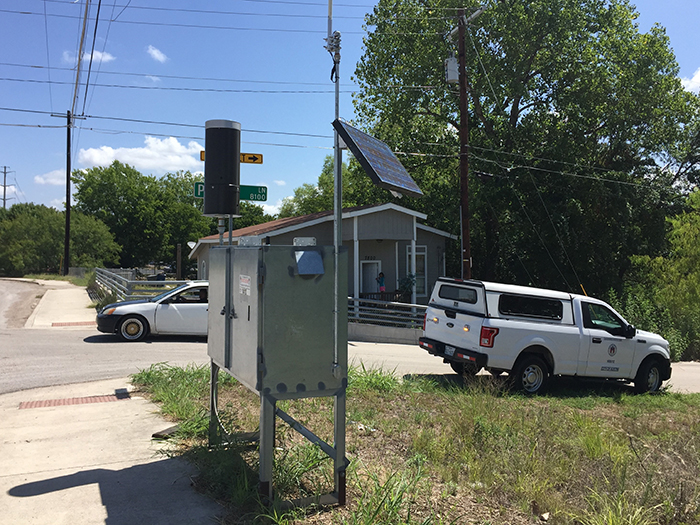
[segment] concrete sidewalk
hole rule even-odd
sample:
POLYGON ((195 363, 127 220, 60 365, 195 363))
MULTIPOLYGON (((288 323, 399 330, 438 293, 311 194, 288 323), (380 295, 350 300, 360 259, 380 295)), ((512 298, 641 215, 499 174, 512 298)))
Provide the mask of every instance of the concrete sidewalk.
POLYGON ((76 286, 62 281, 45 281, 37 280, 40 284, 49 285, 53 288, 47 290, 25 324, 23 328, 40 328, 83 329, 87 327, 96 326, 96 312, 94 308, 90 308, 92 302, 85 288, 76 286))
POLYGON ((151 440, 151 435, 172 425, 156 414, 156 406, 140 397, 130 395, 127 380, 120 379, 31 390, 0 395, 0 524, 113 524, 193 524, 212 523, 225 511, 212 500, 196 492, 191 485, 190 477, 195 469, 184 460, 169 458, 157 453, 166 445, 151 440))
MULTIPOLYGON (((189 481, 196 469, 184 460, 169 458, 159 452, 168 444, 151 440, 152 434, 173 425, 158 415, 155 405, 141 397, 131 395, 127 378, 28 390, 0 395, 0 525, 34 524, 73 525, 105 523, 110 525, 147 524, 173 525, 213 523, 225 510, 207 497, 196 492, 189 481)), ((92 302, 84 288, 57 281, 41 282, 49 287, 25 324, 26 329, 84 329, 95 325, 95 310, 88 307, 92 302)))

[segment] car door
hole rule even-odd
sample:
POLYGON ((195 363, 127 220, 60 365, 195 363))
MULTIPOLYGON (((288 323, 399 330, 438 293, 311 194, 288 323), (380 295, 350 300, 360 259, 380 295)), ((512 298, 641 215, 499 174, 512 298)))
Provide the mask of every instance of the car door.
POLYGON ((636 338, 627 338, 623 335, 626 328, 626 323, 610 309, 601 304, 583 301, 581 304, 582 308, 584 326, 583 330, 584 340, 589 344, 586 372, 586 376, 598 377, 629 378, 634 355, 636 342, 636 338))
POLYGON ((207 334, 208 310, 208 287, 201 286, 186 289, 162 302, 157 306, 155 317, 156 332, 160 334, 175 334, 203 336, 207 334))

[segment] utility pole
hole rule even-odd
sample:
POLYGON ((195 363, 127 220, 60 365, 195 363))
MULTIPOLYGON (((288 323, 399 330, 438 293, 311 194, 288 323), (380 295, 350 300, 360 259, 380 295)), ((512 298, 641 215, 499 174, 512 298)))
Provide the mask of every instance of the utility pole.
MULTIPOLYGON (((460 160, 459 164, 460 182, 460 199, 462 258, 462 270, 461 274, 463 279, 472 279, 472 261, 470 243, 470 220, 468 176, 469 170, 468 100, 466 68, 466 46, 465 42, 466 34, 466 26, 486 10, 486 6, 482 6, 466 19, 464 8, 458 9, 458 68, 460 99, 460 125, 459 129, 460 147, 460 160)), ((454 36, 454 29, 450 35, 454 36)))
POLYGON ((7 199, 6 194, 6 178, 8 171, 9 166, 3 166, 3 208, 6 209, 6 203, 7 199))
POLYGON ((70 221, 71 199, 71 143, 72 121, 72 114, 70 110, 67 113, 67 155, 66 178, 65 230, 64 247, 64 258, 62 275, 68 275, 69 269, 70 245, 70 221))
POLYGON ((471 279, 470 221, 468 176, 469 166, 468 106, 465 50, 466 24, 464 9, 460 8, 458 12, 458 61, 460 100, 460 126, 459 130, 460 144, 460 159, 459 163, 460 183, 460 198, 462 253, 462 279, 471 279))

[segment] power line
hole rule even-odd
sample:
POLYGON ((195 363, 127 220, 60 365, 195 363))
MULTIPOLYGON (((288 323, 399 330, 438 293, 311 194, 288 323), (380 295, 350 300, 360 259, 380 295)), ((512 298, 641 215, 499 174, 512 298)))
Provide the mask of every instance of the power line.
POLYGON ((93 39, 89 65, 88 72, 85 84, 85 93, 84 97, 82 113, 84 113, 88 98, 88 91, 94 58, 95 46, 97 38, 97 33, 102 0, 98 0, 98 4, 94 27, 93 39))
MULTIPOLYGON (((308 29, 272 28, 234 27, 229 26, 193 24, 166 22, 143 21, 127 20, 110 20, 115 23, 164 27, 175 27, 195 29, 238 31, 279 32, 283 33, 306 34, 318 34, 325 35, 327 31, 308 29)), ((371 37, 398 36, 435 36, 444 37, 443 33, 438 31, 423 31, 415 32, 393 31, 375 32, 370 33, 371 37)), ((33 16, 41 15, 42 14, 26 11, 20 11, 0 9, 0 12, 33 16)), ((58 18, 73 19, 79 18, 73 15, 54 14, 47 14, 47 16, 58 18)), ((345 30, 342 35, 367 35, 366 31, 355 31, 345 30)))
MULTIPOLYGON (((241 14, 227 11, 207 10, 160 7, 130 6, 131 0, 125 5, 115 5, 116 8, 124 8, 122 12, 127 8, 133 9, 166 11, 173 12, 184 12, 214 14, 241 14)), ((253 3, 291 5, 323 6, 326 7, 328 3, 322 3, 278 0, 240 0, 253 3)), ((340 4, 335 3, 333 7, 344 7, 368 9, 373 9, 374 5, 340 4)), ((75 3, 71 0, 44 0, 53 3, 69 5, 75 3)), ((344 18, 342 17, 336 17, 334 14, 334 18, 344 18)))
MULTIPOLYGON (((145 86, 124 85, 116 84, 100 84, 96 83, 92 85, 97 87, 127 89, 144 90, 167 91, 201 92, 224 93, 240 93, 263 94, 332 94, 334 90, 265 90, 243 89, 202 88, 188 87, 145 86)), ((4 77, 0 81, 16 82, 21 83, 45 84, 50 83, 54 85, 72 85, 71 82, 23 79, 4 77)), ((343 93, 353 93, 356 91, 350 90, 344 90, 343 93)))
MULTIPOLYGON (((287 28, 264 28, 240 27, 213 25, 209 25, 147 21, 119 20, 112 20, 112 22, 123 24, 143 25, 165 27, 178 27, 194 29, 224 30, 233 31, 249 31, 272 32, 307 34, 326 34, 326 31, 320 30, 295 29, 287 28)), ((4 9, 0 9, 0 12, 33 16, 42 15, 44 14, 26 11, 19 11, 4 9)), ((72 19, 80 18, 73 15, 67 15, 52 13, 46 16, 57 18, 72 19)), ((343 31, 344 35, 354 34, 355 35, 365 35, 364 31, 343 31)))
MULTIPOLYGON (((222 78, 211 77, 170 75, 142 73, 111 71, 100 71, 101 74, 131 76, 143 78, 148 76, 168 79, 222 82, 285 85, 322 86, 328 86, 327 82, 280 81, 276 80, 258 80, 222 78)), ((0 62, 0 65, 5 66, 26 68, 33 69, 43 69, 46 67, 39 65, 20 64, 14 63, 0 62)), ((60 67, 53 67, 53 71, 74 71, 74 68, 60 67)), ((427 89, 432 86, 426 86, 427 89)))
MULTIPOLYGON (((49 45, 49 41, 48 20, 46 10, 46 0, 44 0, 43 4, 44 12, 44 20, 45 42, 46 51, 47 67, 47 74, 49 82, 51 81, 51 71, 49 45)), ((50 105, 53 111, 53 98, 52 93, 51 84, 49 84, 50 105)))

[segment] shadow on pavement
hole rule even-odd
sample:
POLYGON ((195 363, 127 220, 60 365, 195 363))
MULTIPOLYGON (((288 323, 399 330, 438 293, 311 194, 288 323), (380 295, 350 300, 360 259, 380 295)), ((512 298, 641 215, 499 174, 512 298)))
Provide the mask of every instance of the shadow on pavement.
POLYGON ((8 495, 19 498, 29 498, 82 486, 97 484, 100 490, 101 502, 108 515, 106 525, 126 525, 141 523, 170 525, 188 523, 206 523, 213 519, 215 515, 222 513, 222 509, 216 503, 204 496, 195 492, 191 485, 188 466, 182 459, 172 458, 116 470, 99 468, 15 486, 8 491, 8 495))
POLYGON ((151 344, 168 344, 176 342, 179 343, 207 343, 207 337, 191 336, 170 336, 166 335, 148 338, 143 341, 137 342, 129 342, 121 341, 116 335, 108 334, 100 334, 98 335, 92 335, 83 339, 84 342, 94 344, 99 344, 110 343, 108 344, 118 343, 126 345, 151 344))

